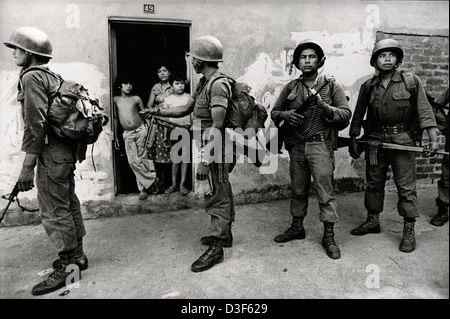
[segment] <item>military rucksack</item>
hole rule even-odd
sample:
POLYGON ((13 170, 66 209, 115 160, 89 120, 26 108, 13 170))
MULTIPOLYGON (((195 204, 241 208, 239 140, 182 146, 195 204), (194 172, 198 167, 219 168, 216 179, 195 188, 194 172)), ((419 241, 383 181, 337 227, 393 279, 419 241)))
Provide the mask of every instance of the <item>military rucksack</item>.
MULTIPOLYGON (((231 94, 231 98, 228 103, 227 111, 225 119, 225 127, 233 129, 240 128, 244 131, 248 129, 253 129, 255 133, 260 129, 265 127, 264 124, 268 116, 267 111, 263 106, 256 102, 254 98, 249 94, 250 88, 247 84, 239 82, 224 74, 221 73, 212 77, 209 81, 206 88, 206 95, 209 103, 210 101, 211 89, 213 84, 216 80, 225 78, 227 81, 229 89, 231 94)), ((246 132, 252 132, 251 130, 246 132)))
MULTIPOLYGON (((254 137, 258 143, 258 138, 257 134, 259 129, 265 129, 265 122, 268 116, 267 111, 264 107, 255 101, 255 98, 250 95, 249 96, 250 88, 247 84, 239 82, 224 74, 220 73, 211 78, 207 84, 206 89, 206 95, 209 106, 211 99, 211 89, 214 82, 220 79, 226 79, 225 83, 227 84, 231 97, 228 102, 226 115, 225 118, 225 127, 230 128, 242 134, 245 139, 250 139, 254 137)), ((231 172, 236 164, 238 155, 233 147, 233 161, 229 167, 229 172, 231 172)), ((257 154, 255 159, 253 159, 253 163, 256 167, 260 167, 262 164, 257 154)), ((249 156, 249 147, 244 145, 244 155, 249 156)))
POLYGON ((97 141, 98 137, 103 130, 103 126, 107 124, 109 119, 100 106, 98 99, 94 99, 89 96, 88 91, 83 85, 70 80, 65 80, 58 74, 44 67, 35 66, 27 69, 22 75, 33 70, 40 70, 52 75, 59 80, 60 85, 55 96, 49 102, 49 107, 47 112, 48 120, 48 130, 59 140, 69 143, 76 143, 91 144, 97 141))

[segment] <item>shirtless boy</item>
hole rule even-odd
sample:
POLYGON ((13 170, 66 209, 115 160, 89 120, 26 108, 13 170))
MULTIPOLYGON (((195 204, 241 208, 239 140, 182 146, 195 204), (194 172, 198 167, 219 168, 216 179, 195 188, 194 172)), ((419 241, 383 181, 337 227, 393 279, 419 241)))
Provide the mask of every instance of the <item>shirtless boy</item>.
POLYGON ((120 95, 114 96, 114 109, 115 107, 114 118, 115 146, 119 150, 118 127, 119 122, 123 129, 123 136, 128 162, 135 175, 139 192, 139 199, 145 199, 148 195, 147 190, 152 186, 156 179, 156 174, 153 161, 147 158, 147 151, 144 144, 147 133, 148 126, 140 116, 138 112, 144 110, 144 106, 140 97, 132 94, 133 84, 131 79, 119 76, 116 81, 116 86, 120 91, 120 95))

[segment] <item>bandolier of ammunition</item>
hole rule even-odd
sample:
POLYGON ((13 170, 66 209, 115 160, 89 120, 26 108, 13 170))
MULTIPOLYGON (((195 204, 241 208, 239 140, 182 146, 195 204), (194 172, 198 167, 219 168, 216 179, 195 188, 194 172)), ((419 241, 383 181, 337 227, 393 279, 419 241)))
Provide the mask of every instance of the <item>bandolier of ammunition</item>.
MULTIPOLYGON (((301 132, 295 127, 292 130, 294 136, 286 137, 285 140, 286 145, 290 145, 290 146, 303 143, 312 137, 316 134, 317 127, 321 120, 325 120, 324 112, 321 108, 317 106, 317 99, 314 103, 313 112, 310 120, 306 128, 301 132)), ((323 102, 326 99, 327 91, 322 89, 319 94, 323 102)))

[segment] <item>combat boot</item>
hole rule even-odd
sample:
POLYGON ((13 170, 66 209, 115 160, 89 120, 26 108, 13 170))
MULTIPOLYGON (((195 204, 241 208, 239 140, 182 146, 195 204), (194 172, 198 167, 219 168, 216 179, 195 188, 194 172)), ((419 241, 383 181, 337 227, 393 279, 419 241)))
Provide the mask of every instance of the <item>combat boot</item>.
POLYGON ((213 242, 202 256, 192 264, 191 269, 194 272, 201 272, 207 270, 211 268, 215 265, 222 262, 224 259, 223 245, 223 241, 214 238, 213 242))
POLYGON ((338 246, 336 244, 334 238, 334 223, 326 222, 324 222, 324 233, 322 241, 322 245, 326 250, 327 255, 331 258, 334 259, 339 259, 341 256, 340 250, 338 246))
POLYGON ((401 241, 399 249, 400 251, 408 253, 414 251, 416 246, 415 233, 414 227, 415 225, 415 221, 409 221, 405 220, 404 222, 403 237, 401 241))
MULTIPOLYGON (((66 281, 70 274, 72 273, 67 271, 68 264, 74 263, 74 255, 72 251, 58 253, 60 257, 57 269, 56 269, 49 275, 47 279, 36 285, 32 289, 32 295, 36 296, 41 295, 55 291, 65 286, 66 286, 66 281)), ((81 279, 81 273, 79 270, 78 277, 76 275, 73 279, 81 279)))
POLYGON ((359 236, 365 235, 371 233, 377 234, 381 232, 381 230, 379 222, 379 213, 375 213, 369 212, 368 213, 366 221, 356 228, 352 229, 351 232, 352 235, 359 236))
POLYGON ((447 204, 438 204, 438 213, 431 219, 430 223, 435 226, 443 226, 449 219, 449 205, 447 204))
MULTIPOLYGON (((74 250, 74 254, 75 264, 79 267, 80 271, 85 271, 88 267, 88 259, 84 252, 82 238, 78 238, 77 241, 77 246, 74 250)), ((60 267, 61 259, 56 259, 52 264, 52 268, 55 270, 59 268, 60 267)))
POLYGON ((303 226, 303 217, 293 217, 293 220, 290 227, 283 233, 275 237, 274 240, 277 243, 283 243, 291 241, 297 239, 304 239, 306 236, 305 230, 303 226))
MULTIPOLYGON (((231 229, 232 228, 232 224, 231 221, 228 225, 227 237, 226 238, 223 242, 223 247, 227 247, 226 248, 232 247, 233 241, 233 237, 231 229)), ((206 236, 201 238, 201 243, 208 246, 212 244, 214 240, 215 237, 211 236, 206 236)))

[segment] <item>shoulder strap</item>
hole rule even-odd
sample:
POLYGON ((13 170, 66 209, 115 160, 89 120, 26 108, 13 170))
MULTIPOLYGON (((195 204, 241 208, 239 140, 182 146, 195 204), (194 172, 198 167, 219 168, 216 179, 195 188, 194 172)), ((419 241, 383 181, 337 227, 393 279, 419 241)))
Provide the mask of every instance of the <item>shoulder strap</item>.
POLYGON ((413 73, 409 71, 402 71, 401 74, 407 90, 411 93, 410 94, 415 96, 416 94, 417 87, 415 81, 413 73))
POLYGON ((296 78, 298 79, 291 80, 288 84, 288 92, 286 93, 290 94, 295 87, 300 83, 301 83, 301 82, 300 78, 296 78))
POLYGON ((60 74, 57 73, 50 70, 50 69, 40 66, 34 66, 27 68, 20 76, 22 77, 24 74, 30 71, 37 70, 43 71, 47 73, 52 75, 61 81, 63 81, 63 80, 60 74))

